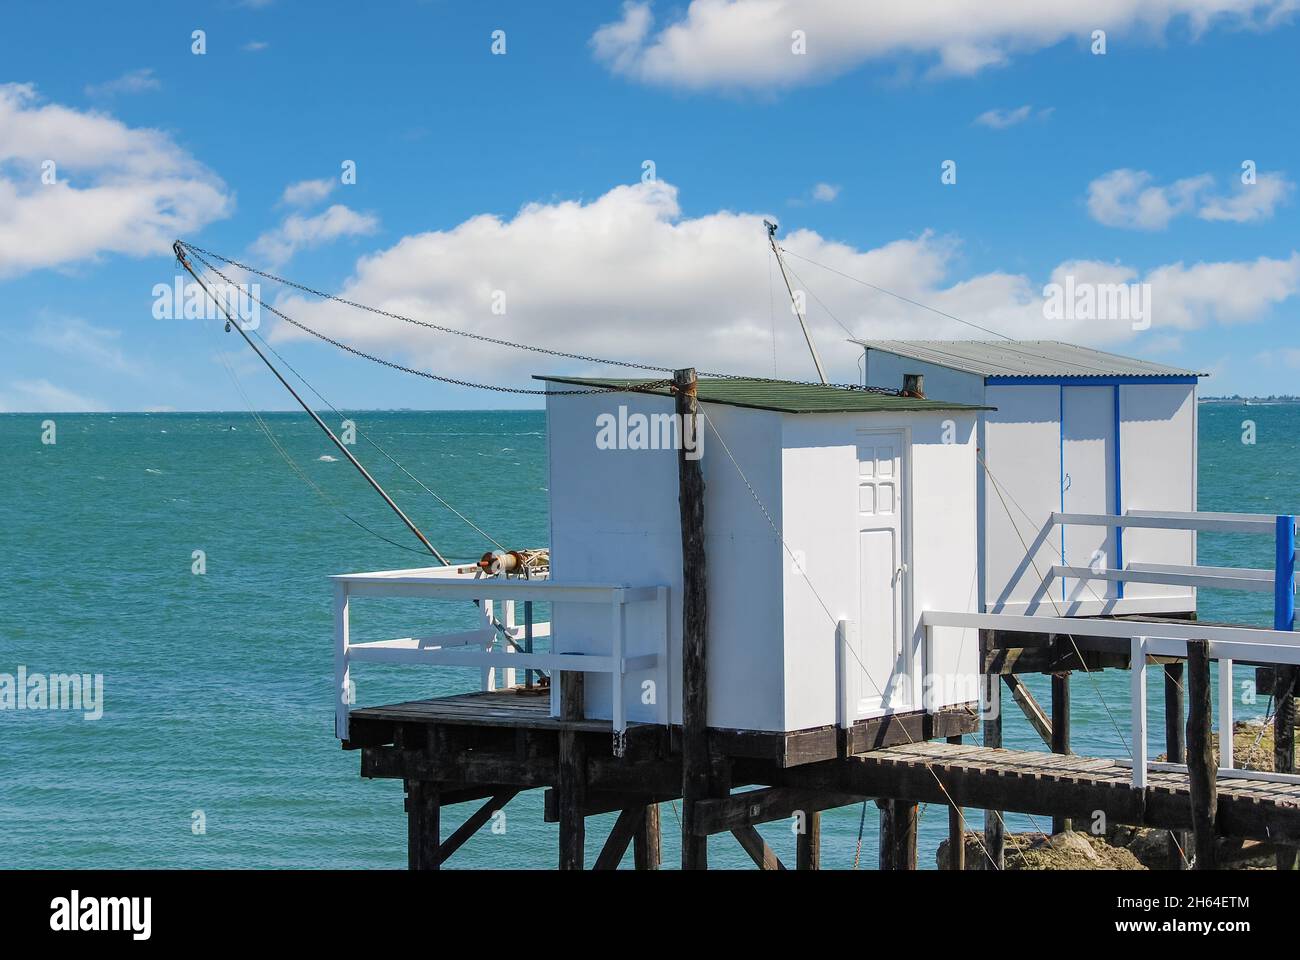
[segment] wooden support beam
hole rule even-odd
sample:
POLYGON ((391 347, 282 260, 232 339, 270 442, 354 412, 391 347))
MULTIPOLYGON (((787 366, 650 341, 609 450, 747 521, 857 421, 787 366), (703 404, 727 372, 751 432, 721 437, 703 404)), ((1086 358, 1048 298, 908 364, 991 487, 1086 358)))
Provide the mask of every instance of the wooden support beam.
POLYGON ((731 831, 739 827, 791 818, 800 812, 807 814, 827 809, 854 804, 863 800, 863 796, 781 787, 769 787, 700 801, 690 829, 709 835, 731 831))
POLYGON ((1217 799, 1216 766, 1211 735, 1213 708, 1211 686, 1211 672, 1208 640, 1189 640, 1187 665, 1188 713, 1186 738, 1191 810, 1195 855, 1194 868, 1200 870, 1211 870, 1217 868, 1216 829, 1217 799))
POLYGON ((497 812, 513 799, 520 791, 516 789, 509 789, 495 795, 476 811, 445 841, 440 844, 438 850, 438 861, 439 865, 445 862, 497 812))
POLYGON ((753 826, 744 826, 730 831, 761 870, 786 870, 786 868, 753 826))
POLYGON ((1018 675, 1006 674, 1003 679, 1014 700, 1046 746, 1051 750, 1053 740, 1052 721, 1018 675))
POLYGON ((406 797, 405 803, 408 822, 408 869, 414 871, 435 870, 439 869, 440 811, 439 795, 437 784, 424 781, 409 780, 405 783, 406 797))
MULTIPOLYGON (((585 836, 586 746, 581 736, 573 730, 561 730, 558 735, 558 749, 556 793, 559 807, 559 870, 582 870, 584 866, 585 836)), ((584 674, 577 672, 557 672, 561 688, 561 717, 572 720, 581 719, 584 712, 584 674)))
MULTIPOLYGON (((1066 755, 1070 753, 1070 673, 1052 673, 1051 680, 1051 729, 1050 748, 1054 754, 1066 755)), ((1054 834, 1072 831, 1074 823, 1068 817, 1053 817, 1052 829, 1054 834)))
MULTIPOLYGON (((1274 768, 1275 772, 1294 773, 1296 769, 1296 704, 1295 697, 1300 675, 1300 668, 1293 666, 1278 666, 1275 673, 1274 694, 1275 709, 1274 720, 1274 768)), ((1277 870, 1295 871, 1300 865, 1300 852, 1296 848, 1279 848, 1276 855, 1277 870)))
MULTIPOLYGON (((982 680, 985 690, 985 715, 983 735, 983 745, 987 748, 1002 748, 1002 717, 1001 688, 996 675, 983 675, 982 680)), ((984 841, 987 857, 982 865, 982 869, 1001 870, 1005 867, 1004 844, 1005 830, 1001 812, 996 810, 985 810, 984 841)), ((980 631, 982 646, 991 638, 984 636, 992 631, 980 631)))
POLYGON ((634 866, 636 870, 659 870, 661 863, 661 826, 660 809, 658 803, 652 803, 644 807, 645 814, 640 828, 633 837, 634 866))
MULTIPOLYGON (((960 805, 949 805, 949 847, 948 862, 950 870, 962 871, 966 870, 965 859, 965 823, 964 812, 960 805)), ((963 738, 959 735, 946 738, 948 743, 960 745, 963 738)))
POLYGON ((682 869, 708 869, 708 836, 692 829, 697 803, 713 795, 708 727, 707 647, 708 619, 705 532, 705 483, 699 457, 688 457, 686 438, 692 438, 698 452, 701 426, 698 415, 696 371, 692 367, 674 371, 673 386, 682 442, 678 454, 679 498, 683 574, 682 681, 682 778, 683 814, 682 869))
POLYGON ((621 862, 630 843, 641 828, 646 815, 646 806, 633 806, 621 811, 594 865, 594 870, 615 870, 621 862))
MULTIPOLYGON (((1186 763, 1184 664, 1179 661, 1164 665, 1165 721, 1166 757, 1170 763, 1186 763)), ((1191 856, 1190 835, 1184 831, 1168 831, 1169 862, 1172 868, 1184 870, 1189 868, 1191 856)))
POLYGON ((896 870, 915 871, 917 867, 917 834, 918 804, 912 801, 892 799, 876 800, 880 810, 880 854, 879 865, 881 870, 896 870))
POLYGON ((802 830, 796 834, 796 870, 821 870, 821 814, 817 811, 806 811, 802 830))

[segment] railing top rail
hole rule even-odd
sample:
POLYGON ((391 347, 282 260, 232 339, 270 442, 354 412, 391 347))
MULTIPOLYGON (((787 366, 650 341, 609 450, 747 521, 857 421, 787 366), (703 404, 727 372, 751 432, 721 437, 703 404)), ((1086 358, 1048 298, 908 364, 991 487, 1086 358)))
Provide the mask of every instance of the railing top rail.
POLYGON ((1056 524, 1156 529, 1187 530, 1272 535, 1276 533, 1276 515, 1163 511, 1126 511, 1123 515, 1052 512, 1051 521, 1056 524))
POLYGON ((948 627, 995 630, 1005 632, 1040 633, 1127 639, 1143 636, 1183 640, 1202 640, 1288 647, 1300 647, 1300 633, 1262 628, 1237 627, 1191 622, 1177 624, 1164 622, 1156 623, 1137 620, 1117 620, 1009 614, 996 614, 949 611, 923 611, 922 622, 926 627, 948 627))
POLYGON ((654 599, 661 586, 559 580, 547 578, 514 578, 478 576, 471 572, 461 573, 453 568, 431 567, 332 575, 329 580, 357 595, 423 596, 432 598, 473 600, 491 598, 594 602, 631 602, 654 599))

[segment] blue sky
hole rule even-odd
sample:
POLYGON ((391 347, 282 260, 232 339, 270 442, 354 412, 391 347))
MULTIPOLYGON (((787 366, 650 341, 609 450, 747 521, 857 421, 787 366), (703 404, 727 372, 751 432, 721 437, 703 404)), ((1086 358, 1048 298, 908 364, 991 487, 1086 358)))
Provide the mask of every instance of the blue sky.
MULTIPOLYGON (((288 408, 292 403, 218 324, 154 318, 155 285, 174 281, 173 235, 309 284, 448 326, 600 356, 801 378, 813 375, 794 320, 773 284, 761 217, 776 217, 790 251, 1014 336, 1072 340, 1213 373, 1204 393, 1300 392, 1300 258, 1296 236, 1298 32, 1289 0, 1115 1, 1107 22, 1092 23, 1076 4, 937 0, 929 11, 879 22, 826 3, 565 4, 561 15, 536 3, 231 3, 134 3, 108 17, 99 3, 7 3, 0 49, 0 410, 238 409, 241 401, 217 355, 227 350, 243 386, 261 408, 288 408), (1150 329, 1112 317, 1061 323, 1043 315, 1042 287, 1069 274, 1080 282, 1150 282, 1150 329), (1222 14, 1194 23, 1182 10, 1221 8, 1222 14), (1093 54, 1092 29, 1106 29, 1106 54, 1093 54), (956 161, 957 183, 941 183, 943 161, 956 161), (192 53, 192 31, 205 30, 206 54, 192 53), (356 183, 339 182, 345 160, 356 162, 356 183), (55 161, 56 184, 41 183, 44 160, 55 161), (1256 183, 1240 183, 1245 160, 1255 162, 1256 183), (494 30, 505 31, 505 55, 492 53, 494 30)), ((293 316, 367 350, 432 372, 520 386, 532 372, 626 372, 499 350, 312 302, 265 282, 261 293, 293 316)), ((845 335, 922 338, 979 335, 793 257, 816 338, 837 379, 853 379, 857 356, 845 335)), ((260 331, 339 407, 499 408, 528 402, 395 374, 297 336, 265 317, 260 331)))

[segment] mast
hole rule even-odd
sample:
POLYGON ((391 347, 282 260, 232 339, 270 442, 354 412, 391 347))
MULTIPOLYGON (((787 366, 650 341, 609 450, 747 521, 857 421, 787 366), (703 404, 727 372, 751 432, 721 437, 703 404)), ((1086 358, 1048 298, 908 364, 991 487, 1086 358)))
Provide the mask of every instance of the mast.
POLYGON ((226 317, 226 330, 235 329, 248 345, 341 452, 431 554, 444 566, 450 566, 449 562, 436 548, 320 417, 302 398, 247 334, 238 321, 234 319, 221 299, 215 296, 206 283, 195 271, 183 251, 181 244, 178 240, 172 247, 177 259, 226 317))
POLYGON ((791 284, 780 248, 775 239, 775 235, 778 228, 778 224, 764 219, 764 224, 767 229, 770 243, 778 264, 795 312, 799 322, 819 378, 822 384, 828 384, 821 359, 807 325, 804 313, 800 309, 791 284))

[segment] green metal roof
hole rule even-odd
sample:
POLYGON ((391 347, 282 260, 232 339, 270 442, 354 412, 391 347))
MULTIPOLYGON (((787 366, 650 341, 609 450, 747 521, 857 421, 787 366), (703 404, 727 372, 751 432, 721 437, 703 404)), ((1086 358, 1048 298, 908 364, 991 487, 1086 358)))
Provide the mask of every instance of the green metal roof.
MULTIPOLYGON (((697 396, 704 402, 790 413, 848 413, 914 411, 989 410, 994 408, 936 400, 903 397, 853 388, 756 379, 702 379, 698 381, 697 396)), ((625 379, 536 376, 537 380, 586 387, 604 387, 612 390, 657 381, 655 377, 625 379)), ((671 395, 666 386, 640 391, 665 396, 671 395)))

